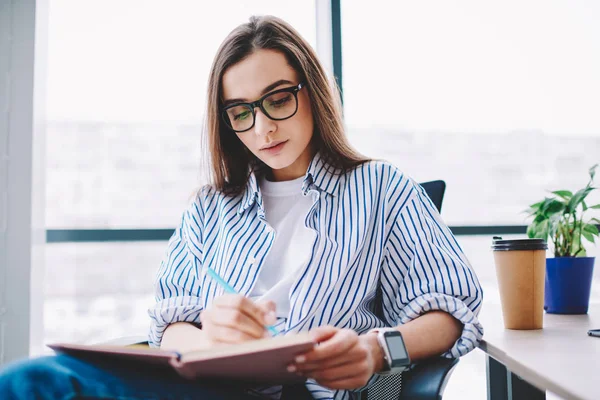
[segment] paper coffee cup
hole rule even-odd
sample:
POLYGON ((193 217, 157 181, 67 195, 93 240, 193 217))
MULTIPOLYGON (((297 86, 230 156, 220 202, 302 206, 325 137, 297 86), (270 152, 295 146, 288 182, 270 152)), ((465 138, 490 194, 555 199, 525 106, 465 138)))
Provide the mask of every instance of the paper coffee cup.
POLYGON ((543 328, 544 296, 547 243, 541 239, 528 239, 506 240, 495 237, 492 246, 501 301, 504 324, 506 329, 530 330, 543 328))

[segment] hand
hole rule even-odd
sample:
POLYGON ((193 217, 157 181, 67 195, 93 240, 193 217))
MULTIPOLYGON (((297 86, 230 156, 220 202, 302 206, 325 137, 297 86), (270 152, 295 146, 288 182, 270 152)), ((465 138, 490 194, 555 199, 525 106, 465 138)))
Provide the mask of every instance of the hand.
POLYGON ((249 299, 239 294, 227 294, 214 299, 213 303, 201 313, 200 318, 202 325, 202 330, 210 341, 215 344, 230 344, 243 342, 267 337, 270 335, 264 326, 276 323, 275 308, 275 303, 271 301, 262 303, 256 303, 249 299))
POLYGON ((355 389, 364 386, 373 374, 383 368, 383 353, 374 334, 364 335, 359 336, 356 332, 350 329, 341 329, 330 326, 315 328, 310 333, 318 344, 314 349, 309 352, 297 357, 294 363, 288 366, 288 370, 313 379, 322 385, 332 389, 355 389))

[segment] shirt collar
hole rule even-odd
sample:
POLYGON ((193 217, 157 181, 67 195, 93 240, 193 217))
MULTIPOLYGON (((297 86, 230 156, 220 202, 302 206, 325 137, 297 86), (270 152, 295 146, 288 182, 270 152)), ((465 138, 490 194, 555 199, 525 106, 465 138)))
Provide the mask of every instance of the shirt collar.
POLYGON ((254 203, 256 199, 260 197, 260 201, 262 204, 262 195, 260 192, 258 181, 256 174, 256 170, 253 170, 250 174, 246 187, 243 193, 242 200, 238 210, 238 214, 242 214, 245 210, 251 207, 254 203))
MULTIPOLYGON (((305 196, 311 189, 314 185, 320 191, 328 193, 329 195, 336 196, 340 178, 342 174, 341 169, 335 167, 330 164, 317 152, 308 167, 302 186, 302 192, 305 196)), ((250 173, 237 214, 241 214, 253 205, 255 201, 259 203, 259 216, 264 217, 264 211, 262 203, 262 196, 259 185, 256 168, 250 173)))
POLYGON ((310 183, 314 184, 319 190, 327 193, 333 196, 337 196, 337 191, 340 178, 342 174, 342 170, 333 166, 322 157, 320 153, 316 153, 309 165, 302 188, 304 195, 310 190, 310 183))

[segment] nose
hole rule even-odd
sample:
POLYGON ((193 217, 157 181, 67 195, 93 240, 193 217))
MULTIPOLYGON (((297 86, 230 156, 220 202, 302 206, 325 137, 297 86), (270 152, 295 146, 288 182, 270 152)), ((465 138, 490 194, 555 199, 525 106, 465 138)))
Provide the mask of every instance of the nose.
POLYGON ((255 112, 255 124, 254 129, 256 135, 263 136, 273 132, 276 130, 276 126, 275 121, 270 119, 263 113, 261 109, 257 108, 255 112))

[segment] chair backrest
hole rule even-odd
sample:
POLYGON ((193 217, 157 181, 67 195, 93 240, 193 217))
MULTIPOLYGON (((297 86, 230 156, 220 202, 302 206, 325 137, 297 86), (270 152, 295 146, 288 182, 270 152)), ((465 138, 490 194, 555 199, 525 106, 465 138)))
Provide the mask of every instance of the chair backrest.
POLYGON ((438 211, 441 212, 441 209, 446 187, 446 183, 442 180, 437 180, 433 181, 425 182, 420 184, 434 204, 438 211))

